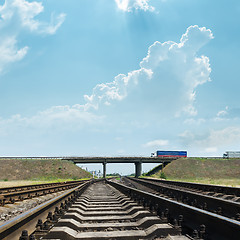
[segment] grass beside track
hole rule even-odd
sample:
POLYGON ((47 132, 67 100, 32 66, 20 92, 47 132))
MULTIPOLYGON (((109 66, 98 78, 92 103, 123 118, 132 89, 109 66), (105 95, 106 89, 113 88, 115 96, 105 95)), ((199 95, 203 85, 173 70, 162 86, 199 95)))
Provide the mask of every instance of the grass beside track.
MULTIPOLYGON (((199 183, 208 184, 224 186, 236 187, 240 187, 240 179, 210 179, 206 178, 196 179, 191 179, 186 178, 182 179, 174 178, 167 178, 167 180, 176 181, 181 181, 188 182, 199 183)), ((150 177, 156 178, 160 178, 159 177, 154 175, 150 177)))
MULTIPOLYGON (((72 181, 77 180, 75 179, 56 179, 54 180, 45 180, 39 181, 41 180, 37 181, 26 180, 14 181, 0 181, 0 188, 11 187, 21 186, 30 185, 41 184, 50 183, 63 182, 68 181, 72 181)), ((83 178, 85 179, 76 179, 78 180, 86 180, 90 178, 83 178)))
POLYGON ((223 185, 236 187, 240 187, 240 159, 218 159, 196 158, 187 158, 185 159, 179 159, 172 162, 165 167, 162 172, 160 171, 150 177, 159 178, 164 176, 168 180, 184 181, 191 182, 208 184, 219 185, 223 185))
POLYGON ((91 174, 77 166, 73 163, 69 161, 61 160, 26 160, 12 159, 10 160, 0 160, 0 180, 7 181, 23 180, 38 181, 58 181, 58 179, 72 179, 74 180, 91 177, 91 174))

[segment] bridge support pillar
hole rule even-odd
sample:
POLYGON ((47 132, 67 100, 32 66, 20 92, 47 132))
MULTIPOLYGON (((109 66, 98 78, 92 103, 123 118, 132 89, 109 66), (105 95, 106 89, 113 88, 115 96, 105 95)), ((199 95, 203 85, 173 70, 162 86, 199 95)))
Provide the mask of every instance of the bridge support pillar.
POLYGON ((141 177, 142 171, 142 163, 141 162, 137 162, 136 164, 135 162, 135 176, 137 179, 140 175, 141 177))
POLYGON ((106 176, 106 162, 104 162, 103 165, 103 177, 105 180, 106 176))

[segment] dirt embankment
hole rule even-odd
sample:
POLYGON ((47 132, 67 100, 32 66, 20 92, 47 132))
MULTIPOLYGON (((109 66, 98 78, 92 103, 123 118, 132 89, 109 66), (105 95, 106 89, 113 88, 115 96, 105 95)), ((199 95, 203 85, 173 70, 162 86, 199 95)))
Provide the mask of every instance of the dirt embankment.
POLYGON ((89 173, 77 166, 71 162, 67 161, 55 160, 0 160, 0 180, 4 181, 15 180, 40 180, 63 179, 73 179, 86 178, 90 177, 90 173, 89 173))
MULTIPOLYGON (((197 179, 201 178, 216 179, 240 179, 240 159, 215 159, 193 158, 189 158, 185 159, 180 159, 173 161, 164 168, 163 172, 167 178, 180 179, 197 179)), ((160 172, 157 174, 160 175, 160 172)))

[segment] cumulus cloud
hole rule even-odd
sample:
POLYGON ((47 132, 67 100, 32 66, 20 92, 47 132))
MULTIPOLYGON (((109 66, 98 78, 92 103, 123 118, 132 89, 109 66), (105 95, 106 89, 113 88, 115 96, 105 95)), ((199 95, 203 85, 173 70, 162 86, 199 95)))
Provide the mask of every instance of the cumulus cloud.
POLYGON ((129 104, 139 104, 146 105, 152 112, 152 108, 158 109, 158 111, 166 114, 178 116, 184 113, 193 116, 197 114, 194 104, 196 96, 196 90, 198 86, 210 81, 210 76, 211 70, 208 57, 204 56, 197 56, 197 51, 213 37, 211 30, 195 25, 188 28, 181 38, 179 43, 171 41, 162 43, 157 41, 149 47, 147 55, 140 63, 140 69, 130 72, 126 75, 120 73, 112 82, 104 84, 98 84, 93 90, 92 95, 84 95, 87 102, 86 106, 98 109, 100 104, 110 105, 113 100, 120 101, 128 97, 129 104))
POLYGON ((162 43, 157 41, 149 47, 148 54, 139 65, 143 68, 151 69, 153 73, 153 77, 159 82, 159 91, 165 91, 169 93, 169 95, 178 101, 176 115, 179 115, 183 112, 192 115, 196 115, 197 112, 193 105, 196 97, 196 88, 200 85, 210 81, 210 76, 211 70, 208 57, 204 56, 197 57, 197 51, 213 37, 211 30, 195 25, 188 28, 185 34, 181 38, 179 43, 170 41, 162 43), (172 85, 168 86, 170 82, 172 85))
POLYGON ((169 141, 167 140, 157 139, 159 140, 154 140, 146 143, 142 145, 144 146, 143 147, 147 148, 150 147, 160 147, 165 146, 169 144, 169 141))
POLYGON ((153 6, 149 5, 150 0, 115 0, 116 3, 118 8, 123 11, 127 12, 131 12, 134 9, 139 9, 145 11, 153 11, 155 10, 153 6))
POLYGON ((20 33, 25 30, 36 33, 41 34, 55 34, 57 30, 61 25, 65 18, 65 14, 61 14, 56 16, 52 14, 50 23, 37 20, 36 17, 45 10, 41 2, 37 2, 35 1, 29 2, 25 0, 5 0, 4 4, 0 6, 0 36, 1 34, 0 43, 0 72, 2 72, 7 65, 20 60, 26 55, 29 48, 27 45, 21 48, 18 47, 18 42, 17 40, 20 33))
POLYGON ((128 73, 128 75, 123 74, 119 74, 119 75, 115 77, 114 81, 109 83, 105 83, 99 84, 95 87, 94 87, 92 95, 84 95, 84 97, 87 102, 85 105, 86 108, 95 107, 93 108, 98 109, 99 105, 102 103, 106 105, 110 105, 112 100, 119 100, 119 101, 127 97, 129 89, 130 89, 135 86, 138 85, 139 81, 143 81, 147 79, 150 79, 152 75, 152 71, 149 69, 141 68, 141 69, 133 71, 128 73))

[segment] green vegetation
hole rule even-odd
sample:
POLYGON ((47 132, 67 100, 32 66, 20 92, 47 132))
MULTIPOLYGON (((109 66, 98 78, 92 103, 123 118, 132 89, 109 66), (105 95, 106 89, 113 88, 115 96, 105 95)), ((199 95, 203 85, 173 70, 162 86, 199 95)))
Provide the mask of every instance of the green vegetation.
POLYGON ((161 170, 162 170, 162 164, 159 165, 155 167, 146 173, 141 175, 147 176, 150 176, 156 173, 161 170))
POLYGON ((0 179, 7 179, 8 181, 17 180, 23 180, 44 181, 58 181, 75 180, 85 178, 90 178, 91 174, 77 166, 73 163, 68 161, 54 160, 23 160, 12 159, 10 160, 0 160, 0 167, 1 170, 0 175, 0 179))
POLYGON ((164 179, 168 179, 167 178, 164 172, 162 171, 161 170, 160 177, 160 178, 164 179))
POLYGON ((172 162, 165 167, 163 171, 160 171, 150 177, 162 178, 170 180, 186 181, 193 182, 199 182, 207 184, 225 185, 236 186, 240 186, 240 159, 218 159, 196 158, 186 158, 182 159, 179 159, 172 162))
POLYGON ((111 174, 106 174, 106 177, 116 177, 114 176, 120 177, 120 174, 118 173, 109 173, 111 174))
POLYGON ((133 174, 127 175, 130 177, 135 177, 135 173, 131 173, 133 174))

